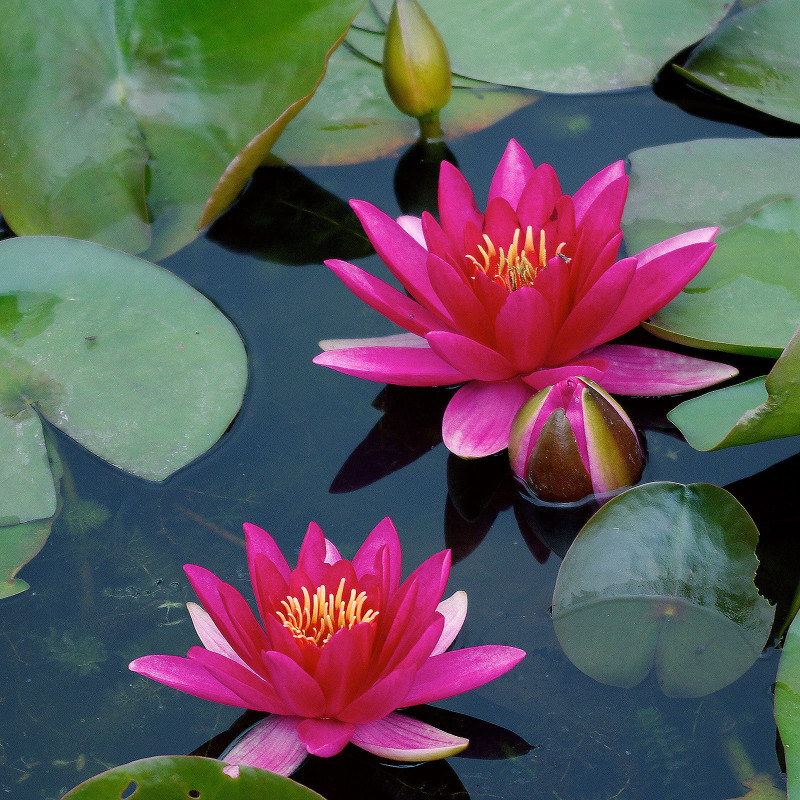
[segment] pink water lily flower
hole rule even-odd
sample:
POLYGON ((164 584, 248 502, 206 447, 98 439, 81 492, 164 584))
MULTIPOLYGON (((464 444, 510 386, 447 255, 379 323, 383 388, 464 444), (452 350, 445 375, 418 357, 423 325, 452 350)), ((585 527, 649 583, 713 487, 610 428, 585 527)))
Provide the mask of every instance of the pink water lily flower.
POLYGON ((546 163, 536 168, 520 144, 511 140, 494 175, 485 214, 480 212, 466 179, 452 164, 442 162, 439 186, 439 223, 430 214, 393 220, 366 201, 351 203, 376 251, 408 293, 401 292, 350 263, 337 260, 325 262, 356 295, 408 333, 373 339, 324 341, 315 362, 352 375, 392 384, 426 386, 464 383, 449 403, 443 419, 443 440, 451 451, 466 458, 488 455, 506 448, 512 419, 525 401, 539 390, 572 375, 583 375, 612 393, 647 396, 679 393, 712 385, 737 374, 732 367, 656 349, 607 342, 634 328, 669 302, 703 267, 713 251, 714 227, 682 233, 630 257, 616 261, 623 235, 620 225, 629 182, 621 160, 600 171, 571 196, 562 194, 554 169, 546 163))
POLYGON ((466 593, 460 591, 442 601, 450 569, 450 551, 434 554, 401 583, 401 548, 395 527, 387 517, 374 528, 351 561, 344 559, 315 523, 311 523, 303 542, 296 569, 291 569, 271 535, 255 525, 245 523, 249 569, 261 624, 240 592, 200 566, 186 565, 185 571, 202 605, 188 604, 191 617, 203 647, 192 647, 185 658, 168 655, 143 656, 130 663, 131 670, 198 697, 233 706, 272 713, 248 731, 223 758, 230 764, 256 765, 288 776, 308 755, 334 756, 349 742, 382 757, 403 761, 422 761, 446 757, 464 749, 469 741, 397 712, 398 708, 431 702, 475 688, 505 673, 526 655, 515 647, 485 645, 446 652, 464 623, 467 607, 466 593))

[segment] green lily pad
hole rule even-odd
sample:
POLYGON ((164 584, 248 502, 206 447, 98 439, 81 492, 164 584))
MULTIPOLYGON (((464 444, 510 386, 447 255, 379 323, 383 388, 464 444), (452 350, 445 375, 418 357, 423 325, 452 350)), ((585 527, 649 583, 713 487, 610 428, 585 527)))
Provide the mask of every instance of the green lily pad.
POLYGON ((129 798, 137 800, 185 800, 189 798, 218 798, 226 800, 250 800, 256 797, 262 800, 321 800, 320 795, 290 779, 265 770, 247 766, 232 767, 214 759, 192 756, 160 756, 138 760, 106 771, 84 782, 65 795, 63 800, 107 800, 111 798, 129 798))
MULTIPOLYGON (((360 56, 348 47, 340 47, 330 58, 328 71, 313 98, 289 124, 274 149, 276 155, 296 165, 329 165, 355 163, 386 156, 415 141, 419 135, 419 125, 416 120, 403 114, 393 105, 384 86, 380 63, 360 56)), ((529 92, 456 79, 450 101, 440 113, 441 122, 447 139, 484 129, 519 109, 536 101, 540 96, 529 92)))
POLYGON ((53 521, 52 519, 37 520, 19 524, 0 527, 0 599, 12 596, 28 590, 29 584, 16 576, 18 570, 39 553, 49 536, 53 521))
POLYGON ((327 55, 339 41, 364 0, 307 0, 303 3, 244 0, 233 9, 226 0, 126 0, 43 0, 32 5, 25 0, 9 0, 0 34, 0 206, 9 225, 18 234, 58 234, 93 240, 157 259, 183 246, 232 201, 291 118, 309 98, 324 71, 327 55))
POLYGON ((149 480, 162 480, 207 450, 222 435, 240 408, 247 377, 246 353, 238 333, 228 319, 202 295, 166 270, 123 253, 89 242, 53 237, 24 237, 0 242, 0 391, 0 446, 19 487, 28 486, 10 499, 7 491, 0 503, 0 517, 22 520, 49 516, 54 508, 52 476, 47 480, 40 424, 32 409, 101 458, 122 469, 149 480))
MULTIPOLYGON (((583 93, 607 91, 650 84, 662 66, 675 54, 707 35, 725 15, 728 4, 713 0, 589 0, 578 4, 569 0, 511 0, 501 3, 488 3, 483 0, 462 0, 455 7, 451 0, 425 0, 424 9, 441 34, 449 51, 454 74, 497 84, 558 93, 583 93)), ((381 60, 383 21, 388 19, 392 0, 375 0, 378 15, 368 7, 356 20, 346 40, 357 50, 373 60, 381 60)))
POLYGON ((795 0, 765 0, 725 20, 718 29, 698 45, 682 68, 676 67, 679 72, 691 81, 734 100, 771 115, 800 124, 800 17, 795 0))
POLYGON ((586 523, 564 558, 553 593, 553 618, 556 634, 568 658, 583 672, 602 683, 625 687, 637 685, 653 670, 664 694, 675 697, 696 697, 714 692, 739 678, 758 657, 770 632, 775 609, 758 593, 753 581, 758 562, 755 552, 759 532, 743 507, 726 490, 706 484, 653 483, 634 488, 609 501, 586 523))
POLYGON ((691 446, 704 451, 774 439, 800 434, 800 330, 799 328, 769 374, 731 387, 709 392, 699 397, 683 402, 669 413, 668 417, 679 429, 691 446))
POLYGON ((632 254, 680 232, 712 224, 722 227, 716 238, 718 246, 705 268, 676 298, 644 324, 647 329, 664 339, 703 348, 773 357, 779 356, 800 322, 800 190, 795 176, 800 169, 800 141, 771 139, 713 139, 642 149, 631 154, 631 189, 622 223, 628 248, 632 254))
POLYGON ((778 668, 774 694, 775 698, 774 713, 784 750, 786 767, 788 799, 795 800, 800 797, 800 623, 796 615, 787 632, 778 668))

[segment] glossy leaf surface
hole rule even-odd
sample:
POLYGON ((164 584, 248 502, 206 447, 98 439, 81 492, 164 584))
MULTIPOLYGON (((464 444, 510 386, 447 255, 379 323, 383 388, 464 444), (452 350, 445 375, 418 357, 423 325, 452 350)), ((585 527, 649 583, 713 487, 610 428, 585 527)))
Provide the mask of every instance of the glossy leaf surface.
POLYGON ((16 234, 59 234, 94 240, 157 259, 181 247, 231 202, 320 79, 327 56, 361 6, 363 0, 280 0, 268 3, 246 0, 236 4, 235 14, 225 0, 125 0, 44 0, 31 5, 24 0, 9 0, 0 36, 0 208, 16 234))
POLYGON ((246 800, 257 797, 261 800, 319 800, 320 795, 288 778, 263 770, 251 767, 227 767, 223 762, 213 759, 188 756, 159 756, 136 761, 108 770, 81 784, 64 796, 63 800, 106 800, 110 798, 134 798, 138 800, 185 800, 189 798, 224 798, 228 800, 246 800))
MULTIPOLYGON (((583 93, 613 90, 649 84, 669 58, 708 34, 725 14, 730 4, 721 0, 589 0, 580 4, 564 0, 511 0, 501 3, 487 3, 482 0, 463 0, 456 6, 448 0, 426 0, 423 7, 445 40, 454 74, 493 83, 558 93, 583 93)), ((378 18, 368 6, 357 19, 346 41, 369 58, 380 60, 383 44, 383 21, 388 19, 392 0, 377 0, 378 18)))
POLYGON ((800 799, 800 623, 796 616, 787 632, 780 659, 774 692, 775 696, 775 717, 783 746, 786 766, 788 797, 792 800, 800 799))
POLYGON ((706 484, 653 483, 634 488, 611 500, 588 521, 565 556, 554 590, 552 615, 556 633, 567 656, 579 669, 600 682, 623 687, 636 686, 654 669, 658 684, 667 696, 694 697, 712 693, 740 677, 760 654, 771 628, 775 610, 757 591, 752 581, 758 564, 755 551, 759 533, 744 508, 725 490, 706 484))
POLYGON ((639 150, 631 154, 631 187, 623 223, 628 249, 632 254, 676 233, 708 225, 720 226, 716 250, 703 270, 672 302, 652 317, 645 327, 664 339, 704 348, 775 357, 779 356, 800 322, 800 188, 795 177, 800 169, 800 141, 771 139, 718 139, 697 141, 639 150))
POLYGON ((10 458, 21 459, 20 450, 37 453, 30 491, 32 511, 25 514, 3 507, 3 517, 48 516, 53 506, 52 481, 44 478, 38 419, 32 416, 31 408, 101 458, 126 471, 151 480, 162 480, 207 450, 222 435, 241 406, 247 375, 246 355, 240 337, 226 317, 203 296, 169 272, 137 258, 93 243, 55 237, 26 237, 0 242, 0 369, 3 374, 0 413, 19 426, 17 433, 28 441, 9 448, 8 434, 3 437, 10 458))
POLYGON ((765 0, 724 21, 715 32, 697 46, 679 72, 697 84, 758 110, 800 124, 800 17, 795 0, 765 0))
POLYGON ((800 434, 800 333, 795 333, 783 354, 775 364, 768 376, 754 379, 734 386, 713 391, 682 403, 669 413, 668 417, 681 431, 689 443, 698 450, 710 450, 791 436, 800 434))

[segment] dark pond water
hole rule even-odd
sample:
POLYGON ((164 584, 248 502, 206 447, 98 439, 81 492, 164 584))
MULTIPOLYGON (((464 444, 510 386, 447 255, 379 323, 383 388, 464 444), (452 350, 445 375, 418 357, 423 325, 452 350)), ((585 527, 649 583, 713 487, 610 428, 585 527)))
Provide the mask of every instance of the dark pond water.
MULTIPOLYGON (((188 562, 204 565, 249 594, 241 522, 251 521, 269 529, 292 560, 308 522, 315 519, 348 556, 381 517, 392 516, 403 541, 406 571, 437 550, 451 545, 457 558, 448 590, 466 589, 471 609, 457 644, 506 643, 526 648, 528 655, 521 665, 495 683, 438 705, 485 723, 454 718, 439 722, 451 731, 464 724, 475 745, 466 756, 422 767, 390 768, 349 750, 332 761, 310 760, 298 775, 332 797, 583 798, 730 798, 744 794, 726 755, 733 741, 742 743, 756 770, 780 778, 771 690, 779 652, 769 649, 740 680, 711 696, 689 700, 666 699, 652 678, 628 691, 598 684, 577 670, 561 653, 548 612, 561 558, 518 524, 519 500, 498 465, 457 464, 437 441, 443 394, 433 390, 389 392, 381 400, 392 411, 338 478, 337 473, 382 417, 373 402, 383 387, 311 365, 320 339, 391 333, 390 324, 353 297, 323 265, 321 258, 363 252, 363 240, 346 230, 323 246, 309 245, 309 229, 265 222, 297 184, 285 172, 261 176, 241 204, 207 236, 167 260, 164 265, 209 296, 237 324, 248 349, 252 376, 243 409, 226 436, 209 454, 162 484, 149 484, 117 472, 57 434, 55 438, 67 469, 64 509, 43 552, 20 573, 32 590, 0 603, 0 792, 16 798, 57 798, 72 786, 109 766, 156 754, 189 754, 236 723, 241 712, 195 699, 129 673, 128 661, 146 653, 184 653, 196 640, 183 603, 194 598, 181 569, 188 562), (455 497, 471 497, 484 511, 477 524, 464 523, 448 499, 448 477, 455 497)), ((606 164, 644 146, 715 136, 753 136, 752 129, 691 115, 647 89, 605 97, 547 97, 488 130, 449 144, 481 203, 508 138, 517 138, 537 162, 551 162, 569 193, 606 164)), ((647 480, 705 481, 731 487, 761 527, 759 586, 778 606, 780 624, 800 574, 796 537, 799 438, 709 454, 695 453, 669 430, 649 430, 647 480)), ((396 158, 351 167, 302 170, 304 176, 337 198, 366 198, 393 215, 400 213, 392 188, 396 158)), ((629 404, 638 422, 658 420, 673 403, 660 401, 629 404)), ((681 96, 709 114, 714 104, 686 89, 681 96)), ((742 361, 743 372, 759 375, 770 365, 742 361)), ((385 274, 374 256, 365 260, 368 269, 385 274)), ((559 549, 558 539, 545 529, 542 536, 559 549)), ((730 120, 743 119, 735 109, 724 112, 730 120)))

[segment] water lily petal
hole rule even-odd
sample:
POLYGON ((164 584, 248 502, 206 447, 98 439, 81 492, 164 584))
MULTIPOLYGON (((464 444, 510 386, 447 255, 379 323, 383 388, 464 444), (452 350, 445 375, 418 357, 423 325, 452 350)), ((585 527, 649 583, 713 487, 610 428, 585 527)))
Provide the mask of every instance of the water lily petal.
MULTIPOLYGON (((530 226, 534 235, 538 235, 538 231, 544 227, 546 221, 551 215, 557 201, 561 195, 561 188, 555 170, 548 164, 541 164, 530 177, 520 197, 516 207, 517 214, 523 234, 530 226)), ((534 242, 538 248, 538 241, 534 242)))
POLYGON ((630 286, 636 270, 636 259, 627 258, 613 264, 600 278, 586 295, 574 305, 555 335, 553 344, 548 354, 548 367, 563 364, 584 351, 593 343, 597 334, 605 328, 614 317, 630 286))
POLYGON ((391 321, 412 333, 422 336, 429 330, 450 327, 444 319, 426 308, 393 287, 356 266, 344 261, 336 260, 327 260, 326 264, 357 297, 391 321))
POLYGON ((497 383, 471 382, 460 388, 449 402, 443 418, 442 430, 444 443, 450 451, 464 458, 478 458, 498 452, 506 447, 512 420, 519 408, 534 393, 520 379, 497 383))
POLYGON ((303 571, 308 577, 314 586, 324 583, 326 548, 326 540, 320 527, 316 522, 311 522, 308 527, 302 543, 298 557, 297 568, 303 571))
POLYGON ((427 250, 390 217, 371 204, 363 201, 352 200, 350 204, 357 216, 381 260, 386 264, 395 276, 417 301, 436 311, 442 312, 438 299, 430 286, 426 268, 427 250))
POLYGON ((405 332, 397 334, 392 334, 383 336, 345 339, 327 339, 318 342, 323 351, 351 349, 362 347, 415 347, 427 349, 428 345, 424 338, 412 333, 405 332))
POLYGON ((355 729, 355 725, 332 719, 305 719, 297 724, 297 735, 310 754, 322 757, 330 757, 339 753, 349 742, 355 729))
POLYGON ((468 746, 470 740, 444 732, 428 724, 399 713, 394 712, 374 722, 357 725, 351 739, 352 743, 377 756, 398 761, 426 761, 444 758, 462 751, 468 746))
MULTIPOLYGON (((501 197, 497 197, 490 200, 486 208, 483 231, 493 243, 507 250, 508 244, 512 242, 515 232, 520 228, 516 213, 507 200, 501 197)), ((521 250, 524 245, 524 232, 521 239, 517 244, 521 250)))
POLYGON ((402 553, 398 533, 390 518, 386 517, 375 526, 357 552, 352 562, 357 575, 361 578, 365 574, 374 572, 376 568, 376 557, 381 556, 381 562, 385 558, 390 570, 390 584, 388 588, 393 591, 399 586, 402 573, 402 553))
MULTIPOLYGON (((596 202, 598 198, 609 185, 627 178, 625 173, 624 162, 620 160, 608 166, 589 179, 573 196, 576 224, 583 225, 587 215, 599 210, 596 202)), ((608 217, 613 221, 619 213, 619 220, 609 228, 615 229, 619 227, 621 221, 622 209, 615 208, 613 216, 608 217)))
POLYGON ((594 343, 599 344, 623 334, 653 314, 673 299, 690 280, 696 276, 707 262, 716 246, 711 240, 718 230, 712 227, 690 231, 659 243, 636 255, 638 267, 625 298, 615 316, 596 338, 594 343))
POLYGON ((402 215, 396 219, 399 226, 415 239, 420 245, 427 248, 422 226, 422 218, 411 215, 402 215))
POLYGON ((495 320, 495 332, 498 350, 504 354, 520 373, 528 373, 540 367, 553 344, 555 332, 550 305, 541 293, 534 287, 523 287, 507 295, 507 299, 495 320))
POLYGON ((359 697, 341 711, 338 715, 339 720, 356 724, 378 720, 405 703, 403 701, 408 694, 414 680, 414 670, 395 670, 375 683, 359 697))
POLYGON ((192 647, 187 654, 189 660, 199 664, 220 683, 227 687, 245 702, 245 707, 255 710, 284 714, 291 713, 291 708, 283 701, 270 681, 258 675, 251 670, 214 652, 198 647, 192 647))
POLYGON ((321 687, 313 677, 307 673, 293 660, 281 652, 269 651, 262 654, 262 659, 277 693, 293 714, 306 717, 312 717, 321 716, 325 709, 325 699, 321 687))
MULTIPOLYGON (((459 271, 436 255, 432 253, 427 261, 431 284, 441 299, 452 322, 452 328, 460 334, 490 346, 494 338, 492 321, 469 283, 459 271)), ((451 328, 440 324, 438 328, 447 331, 451 328)))
POLYGON ((261 554, 269 559, 284 579, 288 581, 291 570, 283 554, 271 535, 260 527, 251 523, 244 523, 243 528, 246 538, 248 561, 252 563, 253 557, 257 554, 261 554))
POLYGON ((465 224, 469 221, 482 229, 483 217, 477 207, 472 190, 464 177, 458 169, 447 161, 443 161, 440 168, 440 176, 438 190, 438 207, 441 226, 455 248, 462 248, 465 224))
POLYGON ((668 351, 630 345, 609 344, 594 349, 591 355, 600 356, 608 360, 608 370, 599 382, 606 391, 618 394, 640 396, 652 396, 676 394, 707 387, 735 376, 739 370, 725 364, 687 356, 668 351))
POLYGON ((523 378, 524 383, 536 391, 556 384, 565 379, 575 375, 579 375, 594 381, 600 383, 608 367, 608 360, 598 353, 598 347, 589 355, 583 355, 570 360, 570 363, 557 367, 538 370, 523 378))
POLYGON ((339 630, 332 636, 321 650, 314 676, 325 697, 326 705, 324 712, 325 717, 335 717, 364 690, 363 677, 367 672, 370 650, 375 638, 375 625, 361 623, 348 630, 339 630))
POLYGON ((441 635, 431 654, 437 655, 446 651, 456 638, 462 627, 466 617, 468 605, 467 593, 463 591, 458 591, 437 605, 437 611, 444 616, 445 623, 441 635))
POLYGON ((367 346, 349 349, 329 350, 318 355, 312 360, 316 364, 325 365, 343 373, 383 383, 413 386, 426 386, 449 385, 463 382, 469 379, 466 375, 441 358, 427 347, 385 347, 367 346))
POLYGON ((446 652, 430 658, 417 673, 412 687, 402 704, 408 706, 432 702, 467 691, 482 685, 502 675, 522 660, 525 655, 524 651, 514 647, 497 645, 484 645, 446 652))
POLYGON ((235 661, 244 667, 249 668, 233 649, 218 629, 209 615, 198 603, 188 602, 187 606, 192 622, 200 640, 205 648, 235 661))
POLYGON ((444 331, 432 331, 425 336, 434 353, 462 374, 470 378, 483 381, 501 381, 513 377, 517 371, 506 358, 495 350, 466 336, 444 331))
POLYGON ((530 157, 515 139, 511 139, 496 169, 491 182, 488 196, 489 204, 495 197, 502 197, 510 204, 512 208, 516 208, 523 190, 534 172, 535 168, 530 157))
POLYGON ((294 772, 307 757, 308 751, 306 747, 300 740, 297 732, 298 718, 290 716, 270 715, 250 728, 221 758, 226 764, 248 766, 265 769, 280 775, 288 776, 294 772))
POLYGON ((249 708, 247 701, 218 680, 200 664, 187 658, 169 655, 148 655, 136 659, 129 664, 129 670, 196 697, 227 705, 243 708, 249 708))

